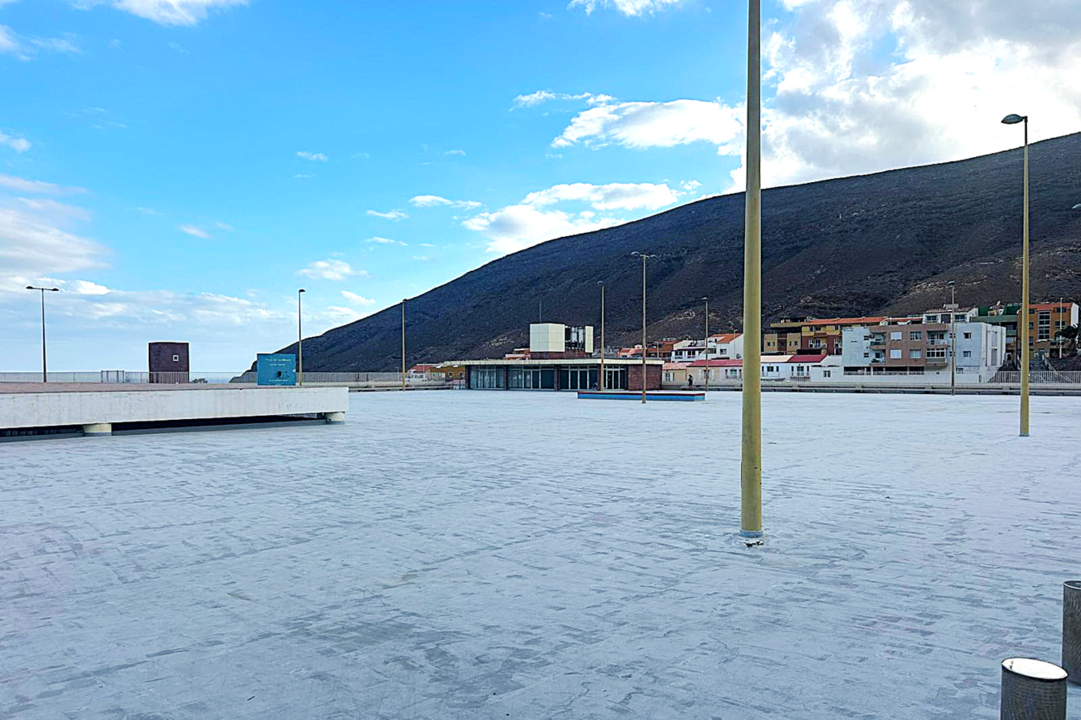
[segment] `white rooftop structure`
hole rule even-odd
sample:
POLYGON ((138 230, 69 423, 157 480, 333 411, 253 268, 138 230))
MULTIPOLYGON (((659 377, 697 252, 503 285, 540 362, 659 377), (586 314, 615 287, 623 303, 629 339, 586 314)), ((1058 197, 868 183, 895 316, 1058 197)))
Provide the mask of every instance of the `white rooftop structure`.
MULTIPOLYGON (((699 403, 587 403, 559 394, 445 392, 353 394, 345 425, 0 444, 0 639, 0 715, 26 720, 62 717, 283 718, 695 718, 815 720, 842 718, 997 718, 1000 664, 1006 657, 1060 658, 1062 581, 1077 578, 1081 508, 1076 471, 1081 404, 1071 397, 1032 397, 1032 437, 1017 437, 1017 397, 768 393, 763 396, 765 546, 749 548, 739 537, 740 394, 718 393, 699 403)), ((1071 706, 1081 704, 1081 688, 1070 686, 1071 706)))

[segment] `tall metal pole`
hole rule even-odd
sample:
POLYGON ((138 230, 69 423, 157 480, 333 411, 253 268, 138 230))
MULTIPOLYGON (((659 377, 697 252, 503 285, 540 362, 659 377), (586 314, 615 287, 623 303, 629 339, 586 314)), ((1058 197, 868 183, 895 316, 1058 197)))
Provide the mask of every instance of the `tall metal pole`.
POLYGON ((951 290, 950 327, 951 344, 950 349, 951 390, 951 396, 955 396, 956 386, 956 335, 955 320, 956 316, 955 285, 954 281, 950 281, 949 285, 951 290))
POLYGON ((297 379, 298 385, 303 385, 303 367, 302 344, 302 304, 301 299, 305 289, 298 289, 298 366, 297 379))
POLYGON ((42 373, 43 377, 42 379, 43 383, 47 383, 47 369, 46 346, 46 329, 45 316, 44 293, 44 289, 40 289, 41 305, 42 333, 42 358, 43 368, 42 373))
POLYGON ((644 253, 641 257, 642 261, 642 393, 641 402, 646 404, 646 389, 647 385, 646 378, 647 367, 646 360, 647 351, 646 340, 646 256, 644 253))
POLYGON ((744 298, 743 334, 744 338, 742 405, 741 493, 741 535, 748 537, 762 536, 761 453, 761 153, 760 40, 760 0, 748 0, 749 13, 748 32, 748 90, 747 94, 746 159, 744 298))
POLYGON ((402 356, 401 367, 401 376, 402 390, 406 390, 406 345, 405 322, 405 311, 406 299, 403 298, 401 305, 401 352, 402 356))
POLYGON ((709 334, 709 323, 708 302, 708 298, 703 298, 705 305, 705 352, 706 358, 705 381, 704 389, 708 394, 710 373, 711 372, 709 362, 710 361, 709 334))
POLYGON ((598 385, 599 390, 604 391, 606 382, 605 377, 605 367, 604 363, 605 355, 605 287, 603 282, 600 282, 600 312, 601 316, 600 339, 600 373, 598 385))
POLYGON ((41 313, 42 335, 42 382, 47 383, 46 335, 45 309, 44 298, 44 292, 58 292, 60 288, 48 288, 33 286, 26 286, 26 290, 39 291, 41 294, 41 313))
POLYGON ((1020 324, 1022 329, 1021 346, 1021 396, 1020 419, 1020 436, 1025 437, 1029 436, 1029 334, 1028 330, 1029 320, 1029 159, 1028 136, 1028 116, 1024 120, 1024 183, 1023 216, 1023 267, 1022 290, 1022 316, 1020 324))

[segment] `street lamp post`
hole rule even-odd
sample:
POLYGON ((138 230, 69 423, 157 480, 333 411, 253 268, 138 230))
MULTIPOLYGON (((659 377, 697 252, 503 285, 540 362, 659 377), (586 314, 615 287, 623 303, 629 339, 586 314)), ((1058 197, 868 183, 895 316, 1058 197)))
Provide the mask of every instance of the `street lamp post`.
POLYGON ((26 286, 26 290, 35 290, 40 291, 41 299, 42 338, 42 382, 47 384, 46 336, 45 321, 45 315, 44 292, 58 292, 60 288, 48 288, 32 286, 26 286))
POLYGON ((956 308, 955 293, 955 281, 950 280, 947 284, 951 292, 950 319, 950 360, 951 382, 951 396, 955 396, 956 384, 956 347, 955 312, 956 308))
POLYGON ((605 375, 605 367, 604 363, 605 357, 605 287, 603 281, 597 281, 600 288, 600 365, 598 386, 599 390, 604 391, 606 382, 605 375))
POLYGON ((401 366, 401 376, 402 390, 406 390, 406 345, 405 322, 405 312, 406 300, 404 297, 401 303, 401 353, 402 357, 401 366))
POLYGON ((297 384, 303 386, 303 369, 302 346, 302 294, 306 292, 304 288, 298 289, 298 353, 297 384))
POLYGON ((705 339, 704 343, 705 347, 706 364, 704 389, 708 394, 710 373, 711 372, 709 363, 710 359, 709 338, 709 313, 708 298, 704 297, 702 299, 705 304, 705 339))
POLYGON ((647 368, 646 359, 647 355, 646 338, 646 262, 648 258, 655 258, 656 255, 645 254, 636 251, 631 254, 642 259, 642 367, 642 388, 641 403, 646 403, 647 384, 646 379, 647 368))
POLYGON ((1022 291, 1021 315, 1018 324, 1021 347, 1019 351, 1021 371, 1020 436, 1025 437, 1029 436, 1029 335, 1028 331, 1029 317, 1029 176, 1028 117, 1011 114, 1002 119, 1002 123, 1010 125, 1024 123, 1023 180, 1023 230, 1022 291))
POLYGON ((748 72, 746 150, 745 237, 743 332, 744 342, 742 404, 741 482, 741 536, 756 538, 762 536, 761 453, 761 172, 761 97, 760 0, 748 0, 749 13, 748 36, 748 72))

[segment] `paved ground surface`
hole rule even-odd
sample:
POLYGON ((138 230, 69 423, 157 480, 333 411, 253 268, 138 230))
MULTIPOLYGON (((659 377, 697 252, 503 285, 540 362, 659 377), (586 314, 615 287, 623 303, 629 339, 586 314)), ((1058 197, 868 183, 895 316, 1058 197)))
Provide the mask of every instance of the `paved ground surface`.
MULTIPOLYGON (((1012 654, 1059 659, 1061 582, 1081 575, 1081 402, 1071 398, 1033 398, 1032 438, 1017 438, 1017 398, 771 394, 765 397, 767 545, 749 549, 737 540, 739 395, 719 392, 704 403, 586 402, 567 394, 455 392, 354 395, 346 425, 46 441, 0 445, 0 718, 290 718, 860 718, 996 718, 1000 660, 1012 654)), ((1081 709, 1081 692, 1072 689, 1073 715, 1081 709)))

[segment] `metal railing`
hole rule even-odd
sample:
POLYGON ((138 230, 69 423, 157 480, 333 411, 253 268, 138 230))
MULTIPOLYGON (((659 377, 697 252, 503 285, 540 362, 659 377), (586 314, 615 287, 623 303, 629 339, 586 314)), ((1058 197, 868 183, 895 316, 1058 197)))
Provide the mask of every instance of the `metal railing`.
MULTIPOLYGON (((239 372, 158 372, 111 370, 98 371, 48 372, 48 383, 113 384, 158 384, 177 385, 200 384, 257 384, 257 379, 255 371, 239 372)), ((400 372, 303 372, 303 384, 388 385, 401 384, 400 372)), ((0 372, 0 383, 40 383, 42 378, 41 372, 0 372)), ((440 378, 406 376, 407 386, 448 384, 440 378)))
MULTIPOLYGON (((1043 370, 1029 372, 1029 381, 1034 384, 1041 383, 1081 384, 1081 371, 1070 371, 1043 370)), ((998 371, 989 382, 996 383, 1017 384, 1021 382, 1021 371, 998 371)))

